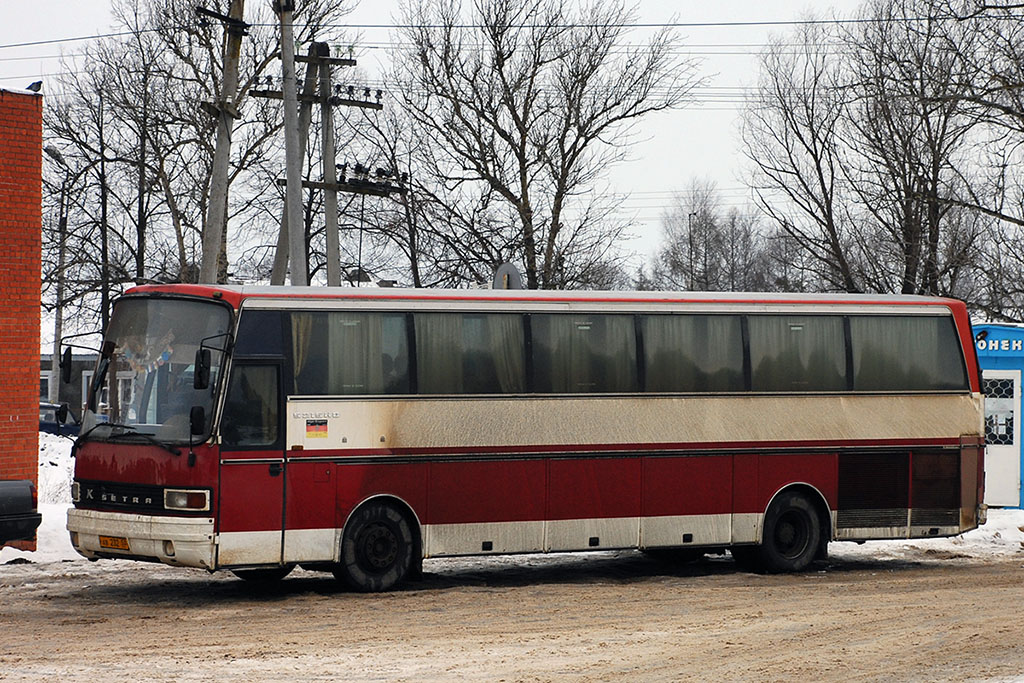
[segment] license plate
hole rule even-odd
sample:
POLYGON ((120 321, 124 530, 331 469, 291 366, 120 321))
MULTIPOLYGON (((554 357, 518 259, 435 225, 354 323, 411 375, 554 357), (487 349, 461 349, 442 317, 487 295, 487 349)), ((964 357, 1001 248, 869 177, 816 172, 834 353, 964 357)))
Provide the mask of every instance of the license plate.
POLYGON ((99 536, 99 543, 102 548, 104 548, 129 551, 130 549, 127 538, 119 537, 99 536))

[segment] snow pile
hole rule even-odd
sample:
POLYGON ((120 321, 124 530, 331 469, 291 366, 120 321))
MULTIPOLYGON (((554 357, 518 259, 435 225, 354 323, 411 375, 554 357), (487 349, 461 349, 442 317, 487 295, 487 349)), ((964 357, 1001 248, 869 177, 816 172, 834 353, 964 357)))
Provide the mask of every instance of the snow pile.
MULTIPOLYGON (((988 522, 982 527, 957 537, 936 539, 871 541, 864 543, 840 542, 829 544, 829 555, 836 560, 929 558, 940 559, 1005 557, 1024 553, 1024 510, 991 509, 988 515, 988 522)), ((71 502, 70 493, 74 464, 71 454, 71 439, 39 433, 39 506, 43 519, 38 535, 38 551, 26 552, 7 547, 0 549, 0 565, 15 559, 40 563, 74 560, 86 561, 71 546, 66 527, 66 513, 71 502)))
POLYGON ((74 463, 71 457, 71 448, 73 441, 66 437, 39 432, 39 443, 38 498, 40 505, 51 504, 62 504, 66 505, 71 503, 71 486, 73 479, 74 463))
POLYGON ((871 541, 860 544, 849 542, 837 542, 829 545, 829 556, 836 559, 886 559, 926 558, 930 556, 939 559, 974 558, 992 558, 1024 554, 1024 510, 1008 509, 989 509, 987 524, 957 537, 932 539, 871 541))

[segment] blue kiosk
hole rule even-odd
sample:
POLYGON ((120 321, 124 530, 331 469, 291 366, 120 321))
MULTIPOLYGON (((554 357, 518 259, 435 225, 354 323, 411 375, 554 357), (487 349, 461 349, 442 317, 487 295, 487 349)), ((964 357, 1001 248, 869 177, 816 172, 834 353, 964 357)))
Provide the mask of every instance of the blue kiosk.
POLYGON ((1022 508, 1021 487, 1022 458, 1019 412, 1021 405, 1021 378, 1024 371, 1024 326, 991 323, 973 325, 975 344, 982 373, 985 398, 985 428, 986 432, 985 473, 985 502, 990 506, 1014 508, 1022 508))

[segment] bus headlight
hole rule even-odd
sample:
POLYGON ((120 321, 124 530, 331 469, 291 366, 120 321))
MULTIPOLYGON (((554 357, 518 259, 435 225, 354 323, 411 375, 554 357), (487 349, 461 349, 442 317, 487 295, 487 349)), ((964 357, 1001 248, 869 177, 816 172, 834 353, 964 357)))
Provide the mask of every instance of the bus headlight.
POLYGON ((72 483, 71 488, 71 494, 72 502, 76 503, 80 502, 80 485, 77 481, 72 483))
POLYGON ((170 510, 195 511, 208 511, 210 508, 210 496, 209 491, 203 490, 171 489, 164 489, 164 508, 170 510))

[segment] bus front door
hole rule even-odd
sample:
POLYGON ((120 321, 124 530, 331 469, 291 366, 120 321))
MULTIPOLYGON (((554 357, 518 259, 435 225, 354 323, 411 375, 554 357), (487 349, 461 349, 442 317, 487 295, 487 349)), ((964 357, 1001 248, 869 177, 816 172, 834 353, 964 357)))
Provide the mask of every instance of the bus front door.
POLYGON ((279 364, 236 362, 233 367, 221 422, 221 464, 218 528, 218 568, 278 564, 282 563, 283 527, 283 506, 286 474, 281 409, 279 364))

